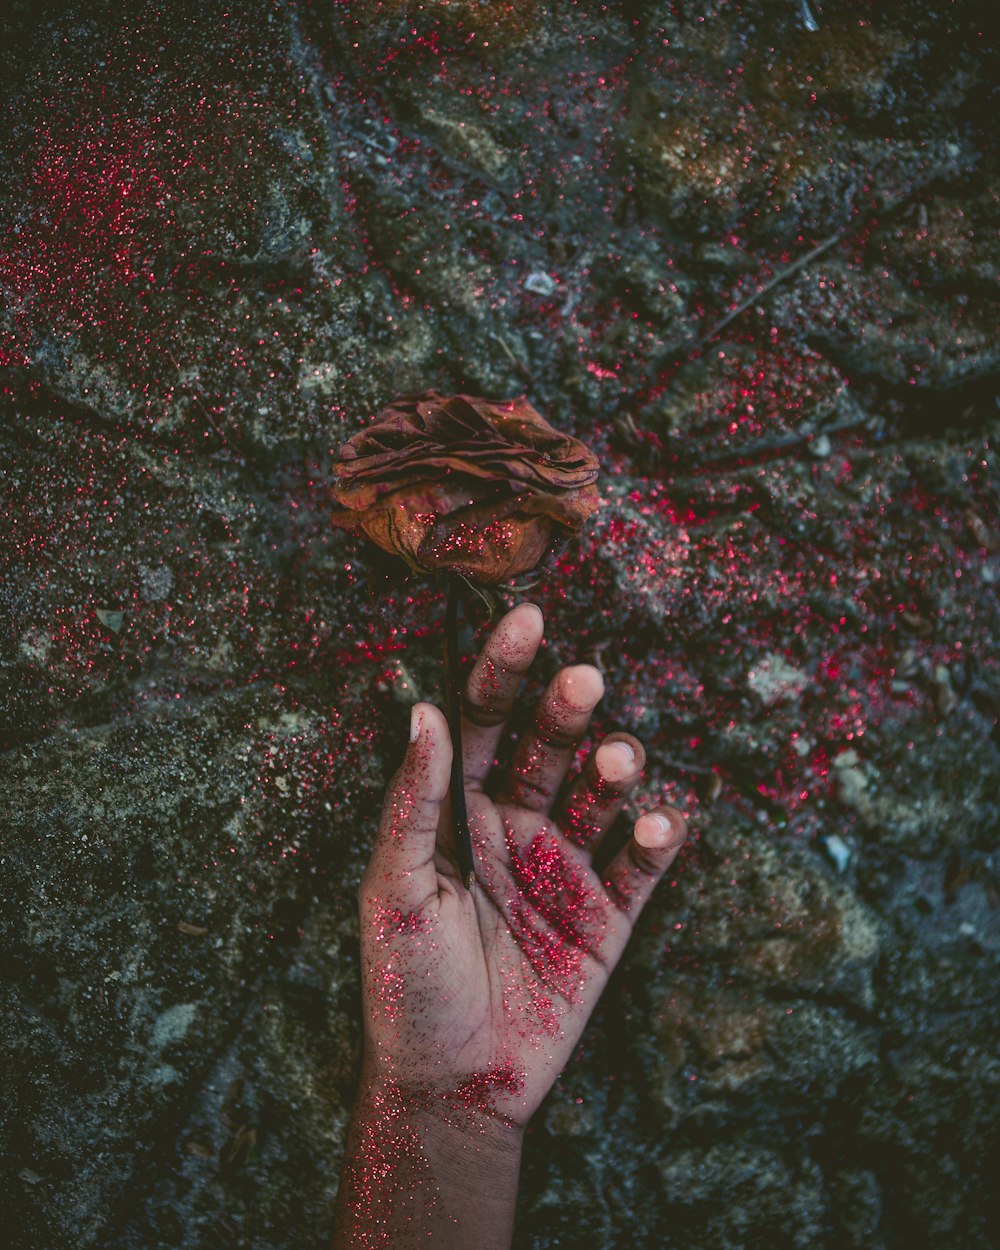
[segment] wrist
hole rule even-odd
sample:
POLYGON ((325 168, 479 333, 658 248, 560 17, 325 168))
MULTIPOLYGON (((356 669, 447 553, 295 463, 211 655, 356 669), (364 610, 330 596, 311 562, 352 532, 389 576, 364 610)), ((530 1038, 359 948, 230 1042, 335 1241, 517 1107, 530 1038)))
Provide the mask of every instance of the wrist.
POLYGON ((374 1231, 391 1239, 384 1243, 407 1248, 433 1236, 440 1250, 465 1250, 474 1243, 480 1250, 505 1250, 510 1245, 524 1128, 503 1116, 466 1083, 458 1082, 454 1088, 432 1091, 376 1072, 366 1063, 352 1117, 338 1209, 337 1247, 367 1246, 374 1231))
POLYGON ((504 1070, 441 1081, 435 1086, 380 1070, 373 1062, 366 1059, 359 1083, 354 1115, 378 1118, 387 1123, 410 1127, 425 1140, 460 1148, 474 1143, 474 1153, 487 1161, 500 1163, 507 1159, 519 1165, 525 1125, 510 1115, 500 1104, 501 1096, 510 1089, 510 1084, 504 1070))

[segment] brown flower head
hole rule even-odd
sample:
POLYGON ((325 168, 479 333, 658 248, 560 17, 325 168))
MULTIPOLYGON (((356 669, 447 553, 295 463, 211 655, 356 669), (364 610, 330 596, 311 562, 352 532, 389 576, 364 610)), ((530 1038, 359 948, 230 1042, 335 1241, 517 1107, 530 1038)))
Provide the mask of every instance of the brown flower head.
POLYGON ((382 549, 402 557, 415 571, 459 573, 482 584, 495 584, 537 567, 555 537, 574 533, 598 506, 596 457, 578 440, 558 432, 523 399, 495 402, 464 395, 447 398, 432 391, 396 401, 340 449, 334 525, 363 532, 382 549))

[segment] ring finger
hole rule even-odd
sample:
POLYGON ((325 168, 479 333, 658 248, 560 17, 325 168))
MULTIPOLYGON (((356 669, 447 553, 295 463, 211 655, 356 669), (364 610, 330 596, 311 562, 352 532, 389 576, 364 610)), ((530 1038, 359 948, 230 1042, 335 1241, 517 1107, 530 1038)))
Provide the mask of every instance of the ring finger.
POLYGON ((554 814, 555 821, 570 841, 590 851, 594 850, 612 824, 641 775, 645 760, 645 751, 637 739, 625 733, 615 733, 605 738, 598 749, 591 753, 581 774, 554 814))

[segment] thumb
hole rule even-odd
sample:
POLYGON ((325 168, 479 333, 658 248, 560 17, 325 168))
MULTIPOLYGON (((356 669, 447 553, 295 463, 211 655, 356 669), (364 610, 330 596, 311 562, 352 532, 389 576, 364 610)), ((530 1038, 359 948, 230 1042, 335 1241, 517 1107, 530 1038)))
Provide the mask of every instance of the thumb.
POLYGON ((388 886, 394 896, 420 903, 438 889, 433 859, 441 810, 449 791, 452 748, 447 721, 439 708, 427 703, 417 703, 411 710, 410 739, 404 760, 389 785, 384 801, 372 859, 365 874, 367 884, 381 891, 388 886))

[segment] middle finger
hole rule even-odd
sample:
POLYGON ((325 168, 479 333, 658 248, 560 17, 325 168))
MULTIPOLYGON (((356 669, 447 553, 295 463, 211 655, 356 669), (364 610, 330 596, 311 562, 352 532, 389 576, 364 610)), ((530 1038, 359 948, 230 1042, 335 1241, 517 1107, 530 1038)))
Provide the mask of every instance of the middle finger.
POLYGON ((501 797, 507 802, 539 812, 548 812, 565 778, 579 744, 586 733, 593 710, 605 691, 601 673, 591 665, 578 665, 561 670, 548 686, 540 702, 533 725, 518 742, 508 775, 501 788, 501 797))

